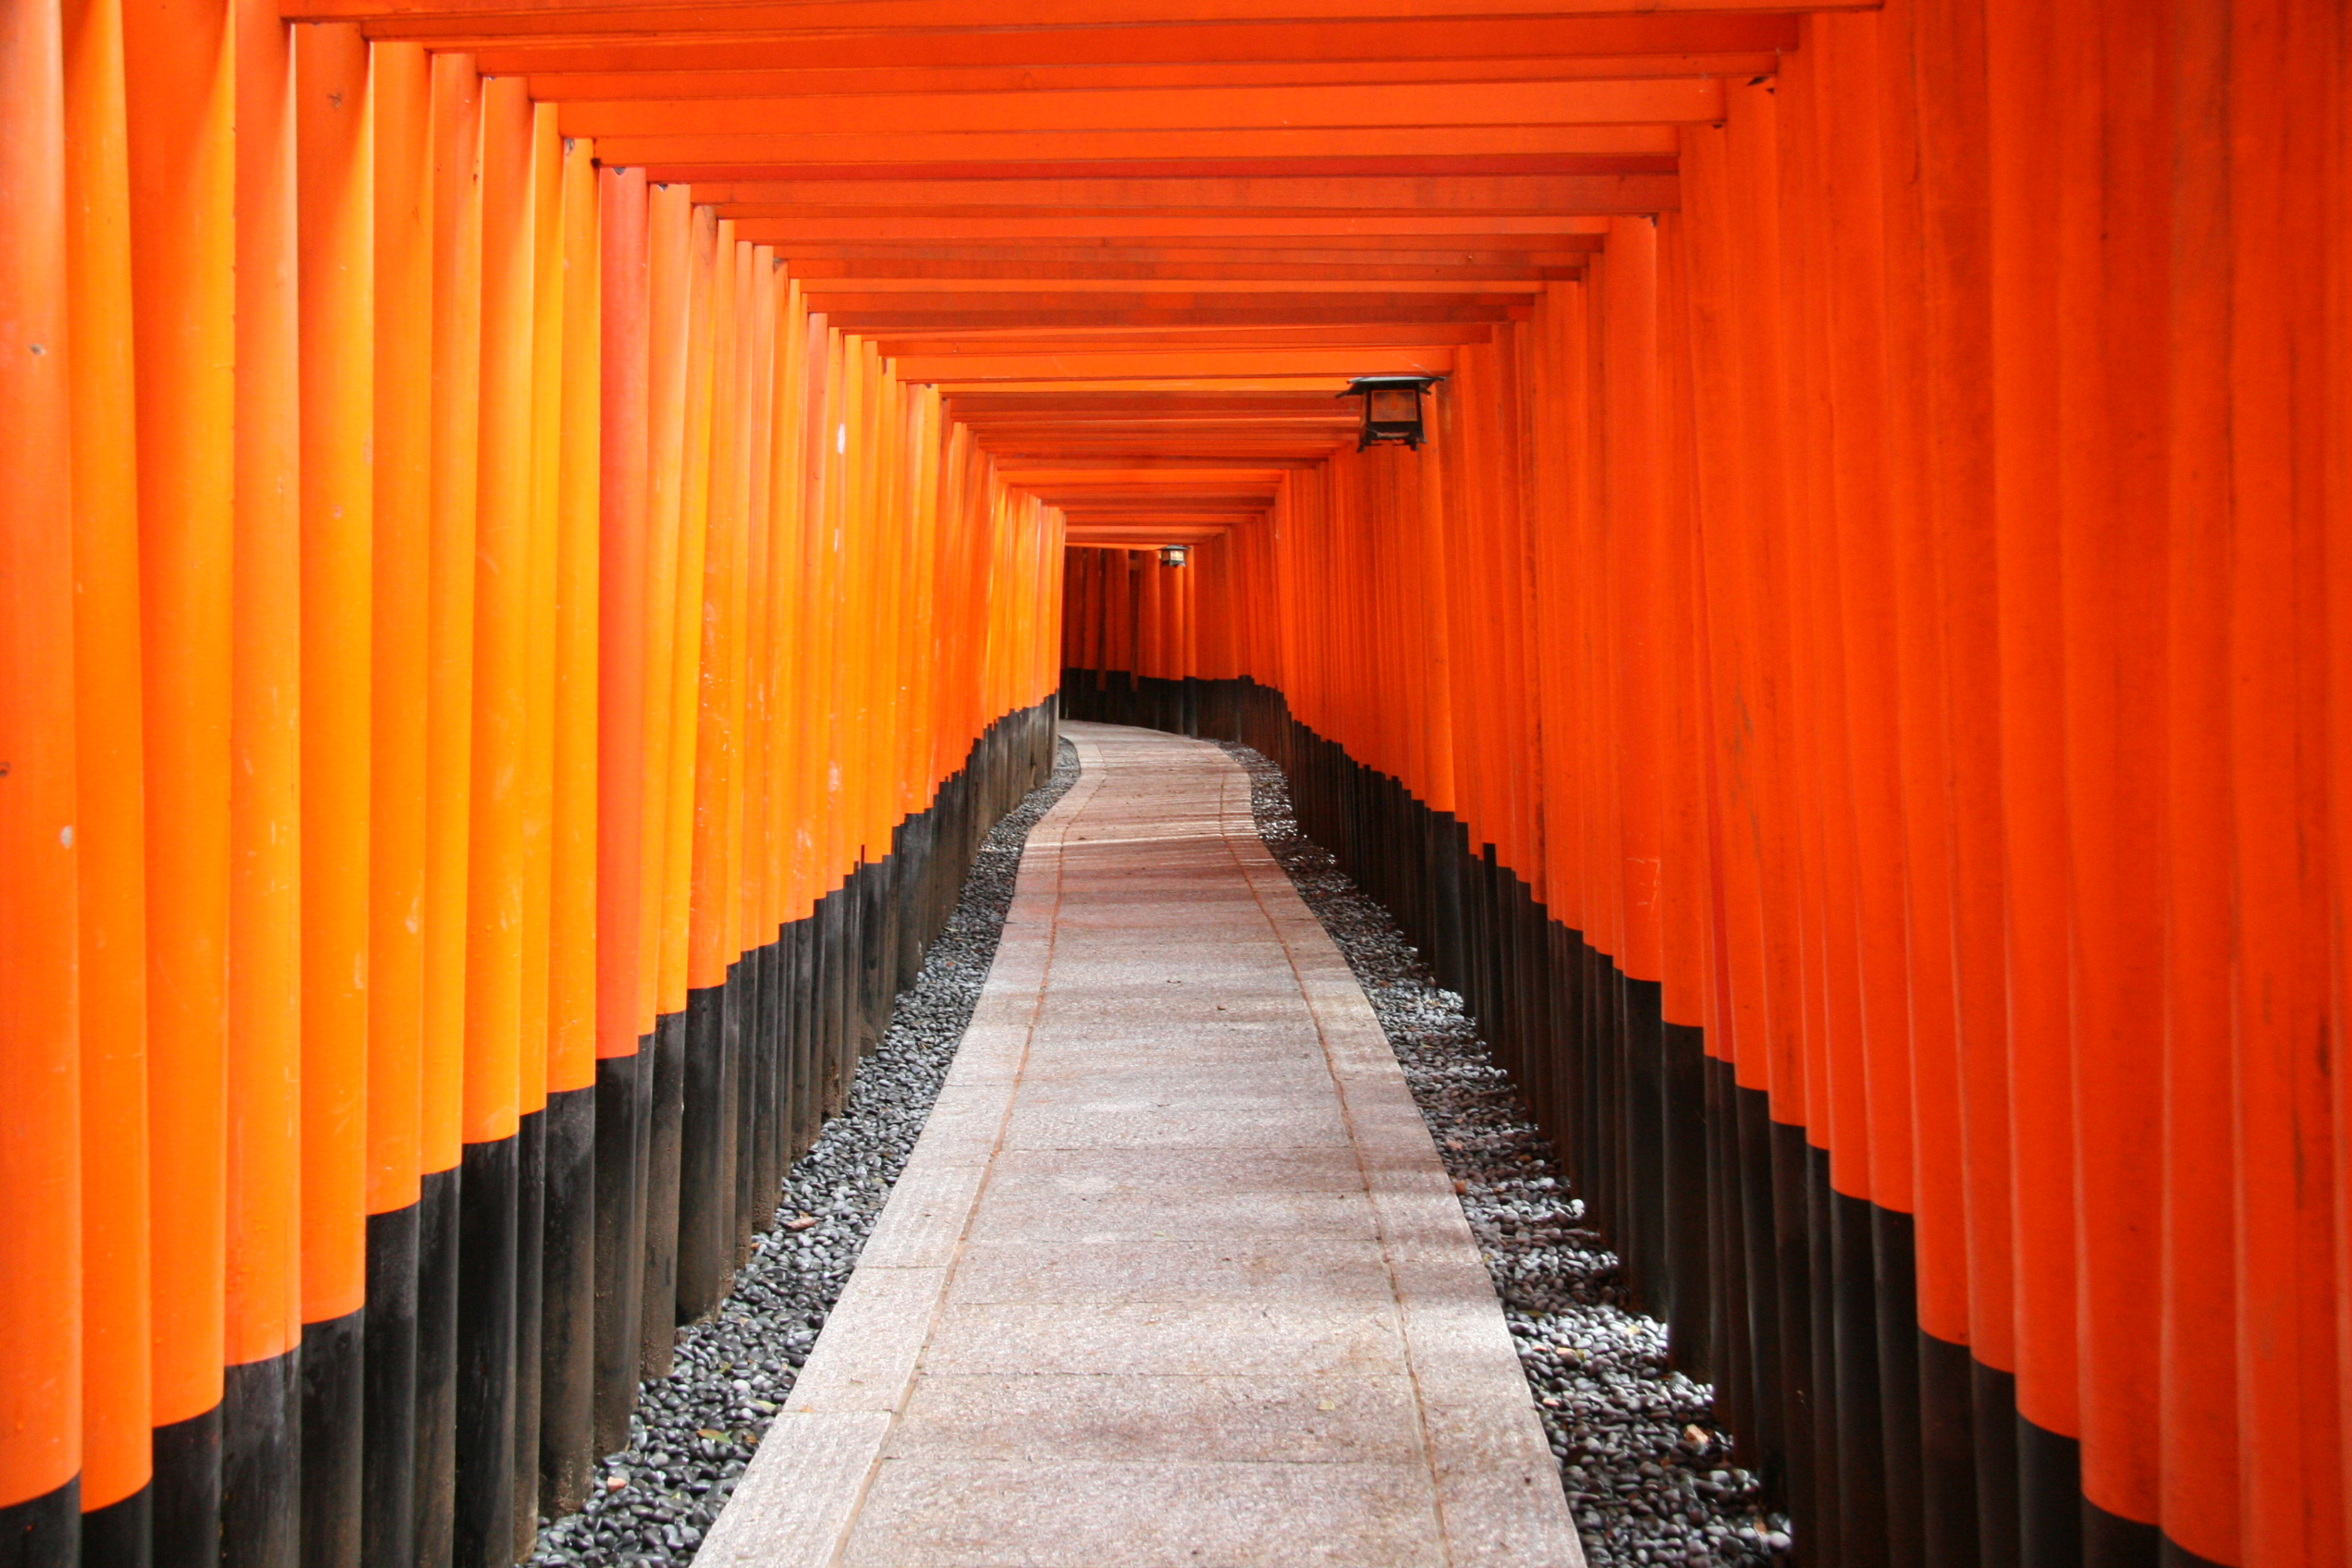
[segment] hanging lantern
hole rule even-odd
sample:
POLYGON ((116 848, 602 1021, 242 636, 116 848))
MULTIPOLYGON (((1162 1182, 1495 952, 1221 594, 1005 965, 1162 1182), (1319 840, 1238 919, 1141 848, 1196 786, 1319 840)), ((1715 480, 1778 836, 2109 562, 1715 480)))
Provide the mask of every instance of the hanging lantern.
POLYGON ((1162 547, 1159 552, 1159 558, 1162 565, 1171 568, 1182 568, 1187 563, 1187 546, 1181 545, 1170 545, 1162 547))
POLYGON ((1426 435, 1422 412, 1422 391, 1445 378, 1432 375, 1377 375, 1353 378, 1342 397, 1362 396, 1363 418, 1358 450, 1375 444, 1402 443, 1416 450, 1426 435))

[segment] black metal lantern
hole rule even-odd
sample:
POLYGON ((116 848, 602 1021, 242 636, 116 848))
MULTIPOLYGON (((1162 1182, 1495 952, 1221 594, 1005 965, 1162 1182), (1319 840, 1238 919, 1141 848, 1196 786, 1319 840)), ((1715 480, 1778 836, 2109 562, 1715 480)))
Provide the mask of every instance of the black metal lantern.
POLYGON ((1162 565, 1171 568, 1182 568, 1187 562, 1187 546, 1181 545, 1170 545, 1162 547, 1159 552, 1159 559, 1162 565))
POLYGON ((1362 396, 1363 418, 1358 450, 1375 444, 1401 443, 1417 450, 1425 436, 1421 393, 1445 377, 1431 375, 1376 375, 1352 378, 1342 397, 1362 396))

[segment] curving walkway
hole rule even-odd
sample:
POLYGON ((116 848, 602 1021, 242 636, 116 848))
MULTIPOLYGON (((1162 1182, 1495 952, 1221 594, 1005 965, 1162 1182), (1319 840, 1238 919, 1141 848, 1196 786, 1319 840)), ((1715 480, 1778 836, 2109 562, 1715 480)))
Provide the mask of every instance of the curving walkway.
POLYGON ((1083 777, 1031 835, 996 964, 937 1106, 814 1354, 696 1561, 704 1568, 1084 1568, 1582 1564, 1560 1484, 1477 1250, 1388 1045, 1346 964, 1255 834, 1245 776, 1215 746, 1142 729, 1069 723, 1083 777))

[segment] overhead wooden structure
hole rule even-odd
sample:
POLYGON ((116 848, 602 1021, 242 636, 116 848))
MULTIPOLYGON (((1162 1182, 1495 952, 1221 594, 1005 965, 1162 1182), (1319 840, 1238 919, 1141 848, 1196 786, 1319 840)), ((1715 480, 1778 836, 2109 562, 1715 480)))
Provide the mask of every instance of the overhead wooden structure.
POLYGON ((538 0, 0 0, 0 1563, 470 1568, 512 1559, 541 1505, 570 1506, 680 1316, 708 1309, 788 1158, 815 1135, 988 823, 1043 766, 1058 681, 1065 709, 1249 739, 1290 766, 1305 814, 1470 997, 1627 1266, 1818 1564, 2337 1566, 2352 1552, 2352 27, 2334 0, 800 0, 637 6, 538 0), (1356 452, 1350 376, 1441 374, 1424 450, 1356 452))
POLYGON ((1574 15, 1585 6, 1344 6, 1340 11, 1093 6, 1000 26, 951 13, 882 5, 694 8, 287 7, 288 16, 357 20, 366 34, 471 51, 484 75, 521 74, 568 135, 594 139, 600 159, 688 185, 746 240, 775 245, 831 325, 872 337, 905 379, 937 386, 990 451, 1024 459, 1023 485, 1055 504, 1073 494, 1072 539, 1158 543, 1216 531, 1252 493, 1205 472, 1194 485, 1161 474, 1131 494, 1084 477, 1106 460, 1199 459, 1205 470, 1319 459, 1351 427, 1330 395, 1353 374, 1446 370, 1453 349, 1525 310, 1544 279, 1578 276, 1611 215, 1672 208, 1679 127, 1721 119, 1725 80, 1769 77, 1795 38, 1795 19, 1762 6, 1709 5, 1661 16, 1574 15))

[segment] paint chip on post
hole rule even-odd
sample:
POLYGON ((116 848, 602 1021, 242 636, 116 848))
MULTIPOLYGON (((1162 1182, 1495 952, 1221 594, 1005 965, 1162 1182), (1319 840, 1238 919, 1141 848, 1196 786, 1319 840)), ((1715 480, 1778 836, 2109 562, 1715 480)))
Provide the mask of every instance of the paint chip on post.
POLYGON ((838 454, 846 454, 846 422, 837 425, 836 449, 838 454))

